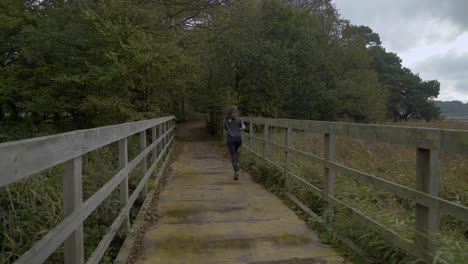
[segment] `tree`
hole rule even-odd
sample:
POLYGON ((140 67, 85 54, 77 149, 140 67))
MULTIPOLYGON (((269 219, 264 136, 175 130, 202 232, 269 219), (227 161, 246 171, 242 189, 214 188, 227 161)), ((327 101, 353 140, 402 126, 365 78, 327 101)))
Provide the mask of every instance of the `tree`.
POLYGON ((345 36, 351 40, 362 41, 366 47, 380 46, 382 44, 380 38, 378 34, 373 32, 371 28, 367 26, 356 26, 350 25, 348 24, 344 30, 343 33, 345 36))
MULTIPOLYGON (((381 107, 373 107, 383 103, 386 95, 378 84, 375 75, 371 71, 370 58, 363 44, 351 39, 340 39, 329 41, 332 37, 336 37, 339 33, 322 30, 323 19, 317 18, 312 7, 297 7, 278 1, 238 1, 223 10, 225 13, 213 17, 214 28, 228 25, 223 33, 217 35, 210 49, 213 55, 207 64, 213 66, 209 71, 210 83, 234 96, 233 103, 238 104, 245 114, 278 117, 336 120, 342 118, 368 122, 382 119, 384 115, 381 107), (350 107, 353 103, 370 102, 376 102, 365 109, 357 110, 350 107)), ((330 29, 338 30, 342 21, 332 12, 323 12, 327 17, 326 22, 330 29)))
POLYGON ((378 73, 379 81, 389 92, 389 100, 387 103, 387 116, 395 121, 413 119, 421 119, 430 120, 439 117, 440 113, 439 109, 432 101, 438 96, 440 88, 440 84, 437 80, 427 81, 423 81, 419 76, 412 73, 408 68, 404 68, 401 64, 401 60, 396 54, 387 52, 380 46, 370 47, 369 51, 373 59, 373 68, 378 73))
POLYGON ((0 17, 0 47, 2 63, 0 67, 0 121, 30 122, 34 125, 46 123, 54 124, 63 129, 83 128, 153 117, 171 113, 182 114, 186 102, 195 105, 197 110, 210 113, 212 125, 217 124, 227 104, 238 104, 243 114, 292 118, 373 122, 388 118, 403 120, 414 118, 430 119, 438 116, 438 111, 432 100, 438 93, 439 84, 435 81, 424 81, 407 69, 403 68, 397 55, 385 52, 378 35, 366 26, 354 26, 341 18, 330 0, 279 1, 275 0, 252 1, 242 0, 191 1, 187 0, 169 1, 120 0, 110 1, 25 1, 7 0, 0 7, 3 13, 0 17))
POLYGON ((389 94, 387 104, 387 117, 395 121, 413 119, 421 119, 430 120, 439 117, 440 111, 433 101, 439 95, 440 84, 437 80, 424 81, 416 74, 412 73, 410 69, 403 67, 401 59, 394 53, 387 52, 381 45, 380 38, 377 33, 374 33, 369 27, 348 25, 343 34, 353 40, 360 40, 367 48, 369 54, 372 58, 372 67, 378 76, 379 83, 386 88, 389 94))

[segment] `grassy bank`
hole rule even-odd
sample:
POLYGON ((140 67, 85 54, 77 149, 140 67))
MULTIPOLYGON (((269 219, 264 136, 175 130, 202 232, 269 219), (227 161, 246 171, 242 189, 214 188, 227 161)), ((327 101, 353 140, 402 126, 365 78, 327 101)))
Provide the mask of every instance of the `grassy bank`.
MULTIPOLYGON (((337 137, 336 152, 338 162, 348 166, 397 183, 411 187, 415 186, 416 149, 381 143, 376 144, 344 137, 337 137)), ((335 190, 335 196, 340 200, 364 213, 368 216, 404 237, 410 239, 414 239, 415 203, 355 181, 343 175, 337 174, 335 190)), ((392 244, 382 237, 348 216, 343 210, 337 208, 332 224, 337 233, 351 240, 366 252, 371 258, 380 263, 410 263, 417 260, 392 244)), ((468 156, 449 153, 441 153, 440 166, 440 186, 439 197, 468 206, 468 156)), ((444 215, 439 215, 440 225, 440 232, 437 236, 437 242, 439 249, 438 255, 450 263, 465 263, 468 258, 468 225, 444 215)), ((284 184, 284 175, 259 159, 243 150, 242 161, 252 173, 258 181, 266 185, 269 189, 279 193, 284 184)), ((320 166, 293 156, 291 163, 291 168, 294 174, 321 188, 324 186, 324 169, 320 166)), ((292 138, 292 143, 295 148, 323 157, 324 150, 323 135, 294 131, 292 138)), ((323 218, 329 218, 326 203, 301 184, 293 181, 289 186, 292 193, 315 212, 323 218)), ((397 125, 404 125, 460 129, 468 129, 468 124, 458 123, 440 122, 436 123, 406 123, 397 125)), ((284 164, 284 153, 277 148, 270 146, 268 158, 280 164, 284 164)), ((270 139, 280 143, 284 143, 284 131, 272 130, 270 134, 270 139)), ((324 237, 332 243, 337 242, 336 236, 327 232, 323 232, 324 237)), ((255 143, 254 148, 257 153, 262 153, 262 143, 255 143)), ((260 137, 262 132, 259 128, 255 133, 260 137)), ((311 220, 309 224, 317 226, 315 222, 311 220)))
MULTIPOLYGON (((63 186, 61 169, 57 166, 5 187, 0 188, 0 263, 11 263, 31 247, 63 219, 63 186)), ((118 149, 117 142, 83 155, 83 200, 87 199, 106 183, 109 179, 117 173, 118 163, 118 149)), ((120 211, 119 196, 118 188, 84 221, 85 260, 89 257, 102 238, 109 230, 111 224, 120 211)), ((122 243, 125 238, 124 233, 120 230, 100 263, 111 263, 118 252, 122 243)), ((139 153, 139 144, 138 135, 129 137, 129 160, 133 159, 139 153)), ((131 194, 141 179, 139 165, 129 174, 129 188, 131 194)), ((63 247, 61 247, 48 258, 47 263, 63 263, 63 247)), ((141 196, 135 203, 130 213, 133 221, 142 203, 141 196)), ((148 160, 152 158, 150 153, 148 160)))

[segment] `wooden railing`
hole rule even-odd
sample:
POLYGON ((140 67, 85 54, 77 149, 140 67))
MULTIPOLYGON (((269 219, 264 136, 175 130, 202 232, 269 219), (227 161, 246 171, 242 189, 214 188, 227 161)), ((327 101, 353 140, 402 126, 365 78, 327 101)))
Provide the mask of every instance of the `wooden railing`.
MULTIPOLYGON (((344 207, 346 212, 408 253, 420 258, 427 262, 432 262, 436 249, 432 235, 438 232, 437 213, 449 215, 461 221, 468 222, 468 207, 438 197, 439 181, 439 152, 443 151, 468 154, 468 131, 434 129, 361 124, 300 120, 242 117, 249 125, 249 132, 244 134, 250 141, 246 148, 275 166, 286 172, 286 182, 293 180, 305 186, 311 191, 328 202, 330 208, 337 206, 344 207), (357 170, 336 162, 335 155, 336 136, 342 136, 365 140, 369 142, 381 142, 409 146, 417 149, 416 168, 416 190, 357 170), (334 188, 336 171, 357 181, 365 183, 416 203, 415 241, 405 238, 353 207, 336 198, 334 188), (294 155, 304 158, 325 168, 324 189, 319 188, 291 172, 289 162, 294 155), (293 130, 305 131, 324 134, 325 158, 320 157, 291 147, 291 134, 293 130), (269 145, 282 149, 284 152, 285 164, 278 164, 268 158, 268 149, 269 145), (281 128, 286 130, 284 143, 273 142, 269 138, 269 127, 281 128), (263 146, 262 154, 255 152, 252 146, 254 141, 261 142, 263 146), (254 135, 254 125, 263 127, 263 137, 254 135)), ((330 225, 323 219, 307 207, 291 193, 286 184, 285 189, 286 195, 307 213, 330 230, 330 225)), ((345 238, 341 238, 343 242, 352 248, 358 250, 355 245, 345 238)))
POLYGON ((148 180, 159 164, 158 178, 164 169, 171 151, 175 136, 175 116, 169 116, 160 118, 92 129, 75 131, 67 133, 0 144, 0 188, 57 165, 61 165, 63 170, 64 202, 64 220, 54 228, 18 259, 15 263, 42 263, 64 242, 64 264, 80 264, 85 262, 84 257, 83 222, 119 185, 120 191, 120 212, 110 227, 110 231, 105 235, 86 263, 99 263, 120 226, 125 222, 129 231, 129 212, 140 193, 145 193, 148 180), (82 199, 82 156, 87 153, 117 141, 119 148, 119 172, 83 203, 82 199), (128 137, 139 133, 140 153, 132 160, 128 162, 128 137), (128 182, 128 174, 140 164, 141 179, 133 193, 129 195, 128 182), (152 143, 147 147, 146 131, 151 129, 152 143), (151 151, 153 159, 151 166, 147 167, 146 160, 151 151))

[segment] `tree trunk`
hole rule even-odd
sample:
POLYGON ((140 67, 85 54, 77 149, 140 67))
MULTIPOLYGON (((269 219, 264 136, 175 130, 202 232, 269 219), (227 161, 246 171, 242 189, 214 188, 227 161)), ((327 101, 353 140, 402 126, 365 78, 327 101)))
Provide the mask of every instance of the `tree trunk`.
POLYGON ((0 121, 3 121, 5 118, 3 109, 3 105, 1 103, 0 106, 0 121))
POLYGON ((10 102, 8 105, 9 105, 11 112, 13 121, 14 120, 19 120, 20 117, 18 108, 17 108, 16 104, 10 102))

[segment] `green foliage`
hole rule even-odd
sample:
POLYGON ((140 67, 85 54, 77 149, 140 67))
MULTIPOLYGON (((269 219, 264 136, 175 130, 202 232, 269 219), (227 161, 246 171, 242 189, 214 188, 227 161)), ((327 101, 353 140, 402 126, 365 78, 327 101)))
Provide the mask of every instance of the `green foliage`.
POLYGON ((92 120, 94 126, 101 126, 115 123, 116 124, 125 122, 131 120, 136 120, 143 119, 142 113, 136 112, 127 101, 123 100, 120 97, 113 96, 109 97, 88 97, 81 106, 81 111, 92 120))
MULTIPOLYGON (((327 16, 331 28, 339 28, 343 23, 335 12, 324 12, 313 17, 310 12, 318 12, 319 8, 308 7, 300 8, 278 1, 238 1, 213 17, 213 27, 217 28, 226 25, 224 34, 216 35, 209 51, 216 54, 210 58, 209 82, 220 89, 233 91, 235 99, 232 103, 239 104, 244 114, 261 116, 335 120, 343 119, 367 122, 381 120, 385 115, 384 104, 386 97, 371 68, 371 60, 364 45, 354 40, 342 38, 330 43, 336 32, 325 32, 320 16, 327 16)), ((324 10, 331 10, 329 4, 324 2, 324 10)))
POLYGON ((389 92, 389 97, 387 103, 387 116, 395 121, 413 119, 420 119, 431 120, 439 117, 440 111, 433 101, 438 96, 440 88, 440 84, 437 80, 423 81, 417 74, 413 74, 409 69, 405 68, 401 65, 401 60, 396 54, 387 52, 380 46, 375 46, 368 49, 373 59, 372 65, 379 77, 379 81, 389 92))
MULTIPOLYGON (((304 204, 323 219, 329 219, 334 232, 329 232, 313 220, 309 222, 310 226, 319 229, 321 238, 336 246, 343 247, 337 238, 336 233, 359 246, 372 261, 371 263, 416 263, 416 258, 384 237, 352 216, 340 205, 336 205, 334 215, 327 212, 328 206, 325 200, 300 181, 294 181, 291 176, 287 181, 288 192, 292 193, 304 204)), ((415 203, 361 182, 356 181, 344 174, 336 173, 334 197, 364 214, 400 236, 410 240, 414 240, 415 210, 415 203)), ((343 137, 337 137, 336 157, 338 162, 347 166, 395 183, 414 188, 416 167, 414 149, 382 143, 370 143, 343 137)), ((439 231, 436 235, 437 257, 443 259, 448 263, 464 263, 467 258, 468 241, 466 237, 467 224, 442 214, 439 217, 439 231)), ((468 182, 465 176, 468 169, 466 156, 462 155, 444 153, 441 157, 440 168, 440 186, 439 197, 458 204, 467 205, 468 201, 464 193, 468 186, 468 182)), ((273 192, 284 198, 291 208, 299 211, 299 215, 305 214, 284 196, 285 177, 284 173, 244 148, 240 156, 242 168, 249 171, 254 179, 273 192)), ((291 172, 317 187, 324 190, 324 170, 322 166, 296 155, 289 158, 289 167, 291 172)), ((324 149, 323 135, 310 133, 294 132, 292 136, 293 145, 302 151, 323 157, 324 149)), ((284 152, 270 144, 268 159, 279 165, 284 164, 284 152)), ((269 134, 269 140, 279 143, 284 142, 285 130, 272 130, 269 134)), ((447 128, 447 122, 434 123, 411 123, 410 126, 436 127, 447 128)), ((254 140, 253 149, 257 154, 262 152, 262 143, 254 140)), ((261 132, 255 130, 257 137, 261 132)))
POLYGON ((389 118, 397 120, 436 118, 440 113, 432 101, 438 94, 440 84, 436 81, 424 81, 407 69, 403 68, 397 54, 387 53, 381 45, 380 37, 367 26, 354 26, 341 19, 330 1, 209 1, 166 1, 150 2, 137 0, 89 1, 25 1, 9 0, 0 5, 1 15, 0 118, 14 120, 27 119, 36 125, 46 122, 59 123, 68 122, 76 128, 90 127, 150 117, 168 113, 183 114, 185 104, 193 105, 195 110, 211 113, 211 124, 218 124, 226 105, 238 104, 243 114, 291 118, 372 122, 389 118), (111 115, 102 113, 115 110, 111 115))
MULTIPOLYGON (((0 190, 0 246, 0 263, 12 263, 23 253, 30 248, 54 227, 63 220, 63 182, 61 169, 57 166, 33 176, 10 185, 0 190)), ((117 144, 111 144, 83 156, 83 198, 87 199, 106 183, 113 176, 118 172, 118 151, 117 144)), ((85 247, 85 257, 89 257, 105 234, 119 212, 120 202, 119 193, 117 189, 84 221, 85 247)), ((111 263, 117 254, 121 244, 125 238, 125 233, 119 232, 110 248, 105 254, 103 263, 111 263)), ((139 152, 138 137, 130 137, 129 142, 129 155, 134 158, 139 152)), ((129 190, 134 190, 140 179, 139 172, 139 166, 129 175, 129 190)), ((56 251, 49 257, 47 263, 63 263, 63 246, 56 251)), ((136 216, 136 211, 132 211, 132 221, 136 216)), ((134 207, 141 205, 141 201, 136 201, 134 207)))
POLYGON ((0 76, 0 103, 2 107, 1 118, 9 116, 15 119, 24 118, 32 118, 37 124, 48 120, 71 119, 77 128, 109 124, 174 112, 189 86, 196 72, 197 60, 188 51, 187 38, 182 27, 164 27, 166 15, 160 5, 117 0, 113 1, 81 1, 80 5, 69 2, 42 1, 34 4, 25 3, 23 7, 38 6, 35 13, 35 24, 21 24, 21 30, 10 30, 9 39, 14 42, 13 51, 4 54, 14 54, 13 59, 3 58, 0 76), (119 111, 128 111, 106 119, 98 113, 89 110, 111 110, 110 102, 118 105, 119 111))
MULTIPOLYGON (((243 0, 233 1, 180 0, 176 1, 114 0, 88 0, 74 1, 52 0, 2 0, 0 4, 0 142, 143 119, 169 114, 176 114, 183 119, 186 104, 195 111, 209 113, 212 132, 216 133, 227 105, 237 104, 243 114, 303 119, 342 120, 357 122, 377 122, 386 119, 400 120, 437 118, 440 112, 432 100, 439 94, 438 81, 425 81, 402 66, 400 58, 395 54, 386 52, 377 33, 365 26, 357 27, 340 18, 330 0, 314 1, 243 0)), ((56 172, 52 171, 0 191, 0 204, 9 210, 2 219, 3 228, 12 228, 2 234, 2 261, 11 262, 59 220, 60 182, 56 172), (22 195, 36 190, 30 186, 40 186, 40 194, 22 195), (54 204, 46 209, 41 199, 47 199, 54 204), (27 212, 38 212, 31 217, 27 212)), ((107 179, 100 176, 99 171, 111 171, 109 163, 101 164, 103 157, 98 155, 88 162, 96 162, 90 169, 87 187, 100 184, 107 179)), ((98 216, 92 216, 88 223, 89 245, 98 242, 102 227, 111 217, 101 221, 98 216)), ((281 175, 263 168, 261 176, 273 190, 284 181, 281 175)), ((103 211, 109 216, 115 197, 109 200, 103 211)), ((320 209, 322 202, 315 199, 315 206, 320 209)), ((87 255, 93 247, 87 245, 87 255)), ((61 262, 55 255, 52 261, 61 262)))

